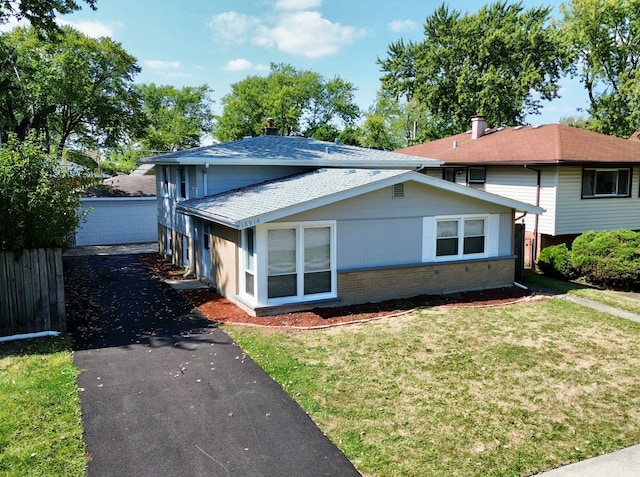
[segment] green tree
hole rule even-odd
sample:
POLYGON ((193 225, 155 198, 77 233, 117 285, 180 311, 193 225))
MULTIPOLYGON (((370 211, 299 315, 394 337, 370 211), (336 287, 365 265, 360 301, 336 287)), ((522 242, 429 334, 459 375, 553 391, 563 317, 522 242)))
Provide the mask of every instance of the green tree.
POLYGON ((81 204, 76 192, 81 187, 90 183, 90 179, 85 175, 71 172, 61 167, 59 160, 42 152, 40 143, 29 137, 23 141, 18 141, 13 135, 0 151, 0 200, 3 205, 0 215, 0 250, 17 251, 30 248, 67 247, 69 234, 75 230, 81 218, 76 211, 81 204))
POLYGON ((570 47, 576 61, 575 71, 586 88, 589 100, 589 128, 602 133, 623 137, 631 135, 640 125, 640 48, 640 0, 572 0, 567 4, 563 4, 562 32, 570 47))
MULTIPOLYGON (((24 19, 30 22, 30 24, 41 32, 50 33, 57 31, 58 27, 55 21, 56 16, 60 14, 68 14, 81 9, 81 5, 80 1, 72 0, 0 0, 0 24, 5 24, 11 19, 20 20, 24 19)), ((96 9, 95 4, 97 0, 82 0, 82 2, 87 4, 92 10, 96 9)))
POLYGON ((483 7, 476 13, 470 14, 448 9, 444 4, 426 19, 424 26, 425 37, 420 43, 404 45, 401 41, 389 47, 388 58, 378 61, 383 72, 381 88, 398 97, 416 101, 425 108, 428 124, 423 124, 419 136, 433 139, 468 130, 472 115, 483 114, 492 125, 521 125, 526 115, 539 113, 542 100, 549 100, 558 96, 558 82, 569 63, 569 56, 556 28, 549 24, 551 8, 547 7, 524 9, 521 3, 497 2, 483 7))
POLYGON ((142 108, 147 120, 147 126, 138 139, 142 148, 152 151, 171 151, 199 146, 202 137, 212 131, 214 115, 211 109, 212 101, 210 96, 213 91, 206 85, 195 87, 186 86, 180 89, 173 86, 160 86, 153 84, 141 84, 136 87, 143 104, 142 108))
POLYGON ((300 71, 290 65, 282 64, 272 64, 270 73, 267 77, 252 76, 232 85, 232 92, 222 98, 223 112, 217 119, 215 130, 216 138, 222 141, 239 139, 243 137, 261 134, 267 118, 273 118, 281 134, 289 135, 294 134, 323 137, 338 131, 353 124, 359 116, 359 110, 354 101, 354 86, 338 77, 328 81, 317 73, 309 71, 300 71))
POLYGON ((55 39, 42 39, 34 29, 17 28, 1 37, 0 46, 3 64, 8 65, 0 70, 0 83, 5 93, 0 97, 1 127, 3 132, 12 131, 22 140, 32 131, 37 132, 44 142, 46 148, 55 150, 59 157, 70 141, 87 147, 114 146, 144 124, 139 95, 133 87, 133 78, 140 71, 135 59, 124 50, 120 44, 108 38, 92 39, 69 27, 63 27, 55 39))

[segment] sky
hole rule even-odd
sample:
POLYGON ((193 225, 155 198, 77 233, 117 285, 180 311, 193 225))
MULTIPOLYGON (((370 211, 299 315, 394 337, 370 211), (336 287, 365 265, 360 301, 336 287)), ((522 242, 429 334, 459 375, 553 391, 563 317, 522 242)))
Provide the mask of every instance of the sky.
MULTIPOLYGON (((441 1, 401 0, 372 1, 368 0, 97 0, 97 12, 85 6, 81 11, 61 17, 61 22, 70 24, 91 37, 108 36, 120 43, 128 53, 136 57, 142 70, 136 77, 135 82, 173 85, 177 87, 207 85, 213 89, 214 111, 221 113, 221 98, 230 92, 230 86, 252 75, 268 75, 270 63, 287 63, 300 70, 311 70, 328 79, 338 76, 354 85, 356 89, 355 100, 363 111, 374 104, 381 74, 376 58, 385 58, 388 45, 400 39, 418 41, 424 38, 422 27, 425 19, 440 5, 441 1)), ((543 114, 526 117, 530 125, 557 122, 563 117, 580 115, 577 109, 586 107, 587 95, 578 80, 563 80, 560 99, 544 103, 543 114)), ((474 13, 487 2, 472 0, 452 0, 445 3, 449 8, 474 13)), ((545 5, 553 7, 553 16, 559 16, 559 0, 522 0, 526 9, 545 5)))

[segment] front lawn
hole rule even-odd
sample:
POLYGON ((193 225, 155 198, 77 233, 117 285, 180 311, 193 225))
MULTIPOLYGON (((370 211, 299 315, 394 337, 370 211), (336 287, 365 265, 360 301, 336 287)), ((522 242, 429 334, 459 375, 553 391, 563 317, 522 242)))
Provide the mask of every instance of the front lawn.
POLYGON ((313 331, 291 333, 262 328, 226 326, 227 332, 299 403, 365 476, 442 476, 529 475, 640 442, 640 324, 607 316, 558 298, 496 308, 427 308, 402 317, 386 318, 374 322, 313 331))
POLYGON ((49 476, 81 477, 86 475, 85 447, 82 438, 81 417, 76 379, 77 372, 73 366, 69 341, 65 338, 44 338, 36 340, 21 341, 10 343, 0 343, 0 475, 4 477, 49 476))

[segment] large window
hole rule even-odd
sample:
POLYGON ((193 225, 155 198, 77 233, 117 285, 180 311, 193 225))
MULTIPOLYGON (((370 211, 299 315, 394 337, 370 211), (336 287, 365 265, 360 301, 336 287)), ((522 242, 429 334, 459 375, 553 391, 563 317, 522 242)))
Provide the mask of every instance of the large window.
POLYGON ((284 223, 262 225, 244 230, 241 237, 242 241, 240 259, 241 294, 248 300, 257 305, 274 305, 291 303, 309 300, 332 298, 336 296, 337 279, 335 241, 335 222, 331 221, 316 222, 284 223))
POLYGON ((486 217, 471 217, 467 218, 455 218, 437 219, 436 224, 436 257, 449 258, 465 258, 471 256, 481 256, 485 254, 486 246, 486 217))
POLYGON ((631 181, 631 168, 584 168, 582 182, 582 198, 630 197, 631 181))

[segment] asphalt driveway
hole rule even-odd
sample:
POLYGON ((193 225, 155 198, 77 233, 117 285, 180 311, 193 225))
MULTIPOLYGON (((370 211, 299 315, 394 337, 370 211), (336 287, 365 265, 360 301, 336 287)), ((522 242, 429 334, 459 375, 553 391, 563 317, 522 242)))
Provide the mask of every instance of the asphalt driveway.
POLYGON ((68 327, 74 342, 74 362, 78 369, 83 425, 89 457, 89 477, 119 476, 307 476, 360 476, 358 472, 336 447, 329 441, 295 402, 217 327, 197 314, 181 296, 167 285, 152 277, 134 254, 122 255, 64 256, 68 327))

